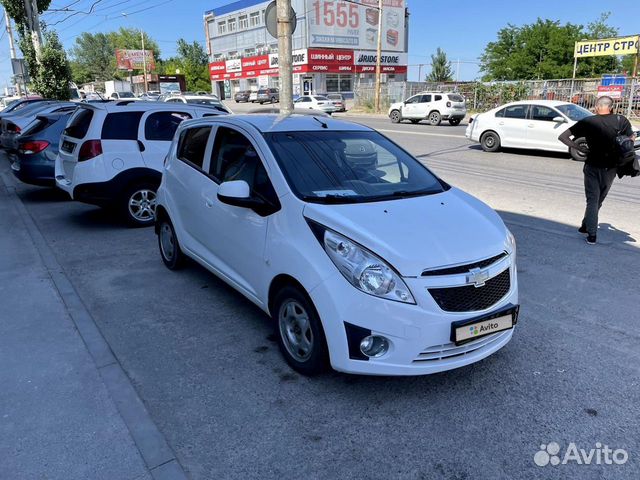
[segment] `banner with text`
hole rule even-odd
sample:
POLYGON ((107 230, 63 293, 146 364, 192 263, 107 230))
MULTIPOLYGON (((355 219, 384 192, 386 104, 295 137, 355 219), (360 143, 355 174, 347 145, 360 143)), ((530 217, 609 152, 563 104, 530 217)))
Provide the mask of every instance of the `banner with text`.
POLYGON ((146 71, 155 71, 155 64, 154 55, 152 50, 138 50, 116 49, 117 68, 124 70, 143 69, 144 64, 146 61, 146 71))
MULTIPOLYGON (((378 33, 379 12, 377 6, 379 0, 361 0, 357 2, 348 2, 337 0, 306 0, 306 9, 308 13, 309 47, 322 47, 364 49, 376 49, 378 33)), ((382 21, 382 49, 390 51, 403 51, 405 44, 405 0, 383 0, 382 21)))
POLYGON ((639 35, 633 36, 585 41, 580 41, 575 43, 574 57, 577 58, 585 57, 623 55, 638 54, 638 43, 639 35))

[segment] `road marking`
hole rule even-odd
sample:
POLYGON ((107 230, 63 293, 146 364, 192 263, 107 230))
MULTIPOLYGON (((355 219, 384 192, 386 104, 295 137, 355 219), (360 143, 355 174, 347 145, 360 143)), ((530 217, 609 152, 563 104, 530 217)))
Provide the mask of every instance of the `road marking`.
POLYGON ((419 132, 403 131, 399 130, 381 129, 375 129, 380 132, 391 133, 395 133, 415 135, 429 136, 448 137, 463 139, 467 138, 463 135, 457 135, 445 134, 435 133, 419 132))

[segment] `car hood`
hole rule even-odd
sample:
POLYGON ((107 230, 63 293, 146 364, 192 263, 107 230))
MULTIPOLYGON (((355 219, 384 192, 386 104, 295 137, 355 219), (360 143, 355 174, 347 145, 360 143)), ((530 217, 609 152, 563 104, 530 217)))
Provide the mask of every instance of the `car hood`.
POLYGON ((356 204, 332 205, 307 203, 304 210, 305 217, 340 233, 361 244, 388 262, 404 277, 418 277, 425 269, 465 263, 491 257, 507 249, 507 230, 502 220, 494 210, 475 198, 455 188, 439 194, 388 201, 356 204))
POLYGON ((390 110, 397 109, 401 108, 404 104, 404 102, 395 102, 397 103, 392 103, 390 106, 390 110))

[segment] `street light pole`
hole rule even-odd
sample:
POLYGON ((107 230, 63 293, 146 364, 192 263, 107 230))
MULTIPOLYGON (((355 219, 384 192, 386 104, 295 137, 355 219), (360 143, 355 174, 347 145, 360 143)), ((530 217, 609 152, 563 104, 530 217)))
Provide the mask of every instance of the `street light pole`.
POLYGON ((144 39, 144 32, 140 28, 141 40, 142 49, 143 63, 143 67, 144 89, 144 93, 148 92, 147 68, 146 63, 146 53, 144 39))
POLYGON ((291 0, 276 0, 277 16, 278 52, 278 60, 280 84, 280 114, 289 114, 293 113, 293 90, 292 67, 292 47, 291 14, 291 0))
POLYGON ((381 57, 382 35, 382 18, 383 0, 378 0, 378 30, 377 45, 376 64, 375 87, 375 95, 374 100, 375 112, 380 113, 381 80, 381 57))
MULTIPOLYGON (((8 36, 10 49, 10 59, 16 59, 17 57, 15 47, 11 22, 10 18, 6 10, 5 10, 4 14, 6 27, 6 31, 8 36)), ((15 76, 16 81, 15 86, 17 95, 21 97, 21 90, 20 83, 17 76, 15 76)))

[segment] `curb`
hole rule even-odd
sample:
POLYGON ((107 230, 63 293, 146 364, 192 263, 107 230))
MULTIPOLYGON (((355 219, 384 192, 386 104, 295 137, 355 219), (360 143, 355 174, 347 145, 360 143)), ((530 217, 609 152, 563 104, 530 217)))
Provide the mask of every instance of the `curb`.
POLYGON ((6 190, 10 201, 18 213, 48 273, 64 304, 102 379, 146 466, 154 480, 188 480, 187 476, 171 448, 151 417, 127 375, 62 267, 17 193, 13 179, 4 174, 0 174, 0 179, 6 190))

